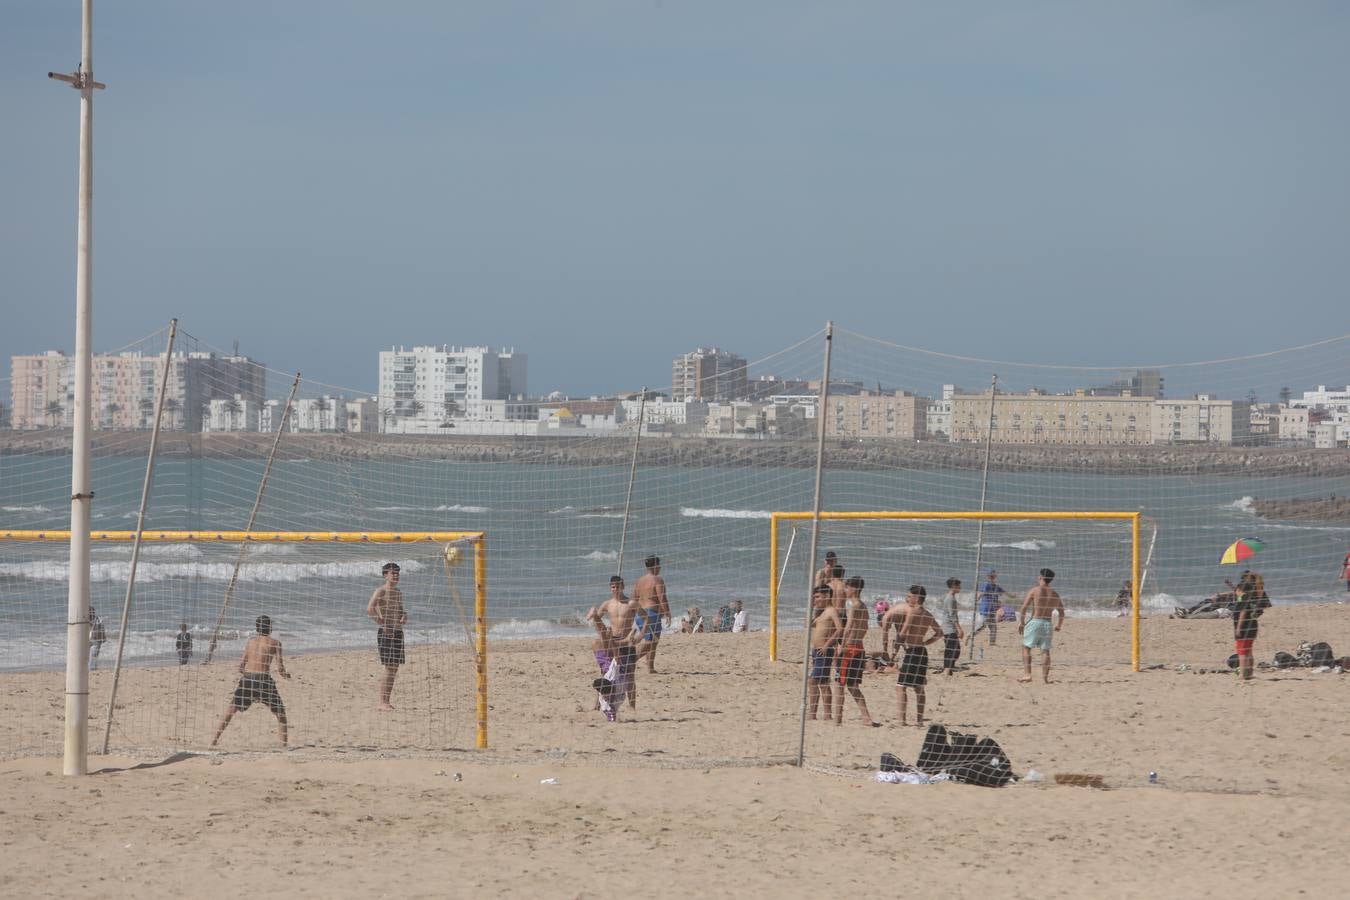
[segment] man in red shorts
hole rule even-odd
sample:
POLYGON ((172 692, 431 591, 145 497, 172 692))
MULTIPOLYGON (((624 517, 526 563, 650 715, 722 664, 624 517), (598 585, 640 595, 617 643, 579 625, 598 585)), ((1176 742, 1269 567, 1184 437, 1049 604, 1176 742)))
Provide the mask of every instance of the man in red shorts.
POLYGON ((871 718, 860 686, 867 656, 864 646, 864 640, 869 624, 869 613, 861 597, 864 582, 861 577, 853 576, 845 580, 844 623, 839 659, 838 680, 840 687, 836 694, 835 724, 842 724, 845 689, 851 694, 857 703, 862 716, 862 724, 868 728, 876 725, 871 718))
POLYGON ((1262 611, 1261 602, 1245 577, 1238 587, 1236 601, 1232 607, 1234 626, 1235 647, 1239 660, 1240 673, 1243 680, 1252 680, 1254 667, 1253 647, 1258 631, 1258 619, 1262 611))

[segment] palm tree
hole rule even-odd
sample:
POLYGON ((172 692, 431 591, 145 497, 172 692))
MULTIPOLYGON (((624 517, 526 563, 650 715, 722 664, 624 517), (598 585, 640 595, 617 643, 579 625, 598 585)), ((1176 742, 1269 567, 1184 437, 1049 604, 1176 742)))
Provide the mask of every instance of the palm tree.
POLYGON ((392 423, 396 416, 395 410, 391 408, 386 408, 382 410, 381 414, 384 420, 384 426, 386 433, 390 430, 392 423))
POLYGON ((63 413, 63 408, 59 401, 52 401, 47 404, 45 411, 49 427, 56 427, 59 419, 63 413))
POLYGON ((326 417, 324 414, 332 407, 325 397, 318 397, 314 403, 314 408, 316 412, 316 430, 321 431, 326 431, 331 430, 326 427, 326 417))
POLYGON ((349 433, 354 432, 357 430, 360 417, 359 412, 355 409, 349 409, 347 412, 347 429, 349 433))
POLYGON ((175 430, 181 426, 177 421, 177 415, 181 406, 181 402, 174 398, 170 398, 165 401, 164 406, 165 410, 170 413, 170 422, 169 426, 171 430, 175 430))
POLYGON ((408 406, 410 414, 413 418, 419 418, 424 409, 424 404, 417 400, 413 400, 408 406))

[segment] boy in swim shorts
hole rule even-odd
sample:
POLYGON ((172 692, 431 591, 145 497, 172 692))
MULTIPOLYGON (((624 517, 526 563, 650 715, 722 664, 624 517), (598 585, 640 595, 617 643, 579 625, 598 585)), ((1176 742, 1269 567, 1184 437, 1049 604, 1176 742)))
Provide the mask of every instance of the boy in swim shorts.
POLYGON ((210 745, 215 747, 235 713, 246 710, 255 702, 263 702, 277 718, 279 738, 284 748, 288 741, 288 727, 285 709, 269 670, 275 661, 278 674, 288 679, 292 676, 285 670, 280 642, 270 636, 271 622, 268 616, 260 615, 255 622, 257 634, 247 642, 239 667, 241 677, 210 745))
POLYGON ((913 689, 916 700, 916 725, 922 726, 924 722, 928 660, 927 645, 944 637, 938 620, 924 607, 926 588, 917 584, 910 587, 904 604, 892 607, 883 618, 883 629, 895 622, 898 634, 897 648, 903 648, 903 655, 899 663, 896 687, 898 720, 900 725, 907 725, 908 690, 913 689))
POLYGON ((813 588, 812 597, 813 623, 811 633, 808 685, 808 719, 815 719, 818 702, 823 700, 824 716, 827 720, 832 718, 833 691, 830 683, 835 659, 834 648, 842 631, 840 619, 832 604, 832 590, 827 584, 813 588))
POLYGON ((865 583, 861 577, 851 576, 845 582, 844 622, 839 653, 838 681, 840 690, 836 698, 835 725, 842 724, 845 691, 852 695, 858 706, 864 726, 871 727, 874 723, 870 716, 866 702, 860 687, 867 657, 864 642, 869 623, 869 612, 860 595, 865 583))
POLYGON ((1018 680, 1023 683, 1031 682, 1031 651, 1038 648, 1042 653, 1042 669, 1043 681, 1048 684, 1051 661, 1052 629, 1051 617, 1057 613, 1059 619, 1053 626, 1053 631, 1060 631, 1065 613, 1061 598, 1050 585, 1056 574, 1050 569, 1044 568, 1040 570, 1038 584, 1027 592, 1020 612, 1019 633, 1023 635, 1023 648, 1024 676, 1018 680), (1028 622, 1028 612, 1032 617, 1028 622))

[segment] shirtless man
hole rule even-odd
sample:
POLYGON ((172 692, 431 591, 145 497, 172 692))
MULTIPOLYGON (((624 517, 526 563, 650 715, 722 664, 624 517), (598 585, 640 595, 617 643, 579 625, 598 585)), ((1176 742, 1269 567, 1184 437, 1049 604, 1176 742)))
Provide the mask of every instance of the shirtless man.
MULTIPOLYGON (((608 632, 613 646, 610 653, 619 646, 630 647, 634 644, 633 625, 639 607, 624 594, 624 582, 620 575, 613 575, 609 580, 610 595, 596 611, 598 616, 603 616, 608 619, 608 632)), ((635 709, 637 692, 631 664, 622 694, 616 691, 615 705, 622 703, 625 695, 629 698, 630 708, 635 709)), ((602 675, 608 664, 601 664, 602 675)))
POLYGON ((380 660, 384 670, 379 682, 379 696, 377 709, 393 710, 390 700, 395 679, 399 668, 405 661, 405 652, 403 627, 408 619, 402 603, 402 594, 399 588, 400 568, 396 563, 388 562, 381 569, 385 582, 373 592, 367 607, 367 614, 377 625, 377 647, 380 660))
POLYGON ((896 694, 899 725, 908 725, 906 711, 909 687, 913 689, 916 697, 916 725, 922 726, 924 722, 928 660, 927 645, 943 638, 943 632, 938 622, 924 606, 927 590, 921 585, 911 585, 904 604, 892 607, 883 618, 883 629, 890 622, 897 623, 897 652, 903 647, 904 653, 898 667, 896 694))
POLYGON ((808 719, 815 719, 818 701, 823 701, 825 720, 832 719, 832 689, 830 685, 834 660, 834 648, 842 632, 842 623, 832 603, 832 592, 828 585, 821 585, 814 588, 812 594, 812 611, 813 621, 811 633, 808 684, 808 719))
POLYGON ((1051 661, 1052 632, 1051 627, 1052 614, 1058 613, 1058 621, 1052 626, 1055 632, 1061 630, 1065 612, 1060 596, 1050 585, 1056 575, 1051 569, 1044 568, 1039 571, 1039 584, 1027 592, 1020 611, 1018 631, 1023 635, 1023 648, 1024 676, 1018 680, 1022 683, 1028 683, 1032 680, 1031 669, 1031 650, 1039 648, 1042 652, 1042 669, 1043 681, 1048 684, 1051 661), (1032 615, 1028 623, 1028 610, 1032 615))
POLYGON ((832 603, 842 622, 847 594, 847 589, 845 581, 845 568, 837 563, 831 571, 829 579, 827 583, 832 592, 832 603))
POLYGON ((284 748, 288 742, 288 727, 285 709, 270 672, 272 663, 276 663, 278 674, 287 679, 291 677, 284 667, 281 643, 270 636, 271 621, 268 616, 262 615, 256 618, 255 627, 258 634, 247 642, 238 669, 241 676, 230 703, 225 712, 210 746, 216 746, 222 734, 236 712, 245 710, 256 701, 265 703, 277 718, 280 741, 284 748))
POLYGON ((592 622, 598 635, 592 644, 593 655, 600 668, 601 676, 592 683, 597 692, 597 708, 602 710, 607 720, 613 722, 617 720, 618 709, 626 695, 630 698, 630 707, 635 708, 636 693, 632 689, 635 658, 632 646, 625 640, 619 640, 603 622, 600 608, 593 607, 586 613, 586 619, 592 622))
POLYGON ((824 565, 815 574, 813 584, 813 588, 823 585, 828 585, 833 575, 833 570, 838 563, 836 551, 826 551, 824 565))
POLYGON ((853 696, 861 713, 863 726, 870 727, 875 724, 871 718, 860 686, 867 656, 864 646, 864 639, 868 628, 870 615, 861 597, 864 581, 861 577, 854 576, 848 578, 845 583, 844 617, 838 664, 838 690, 835 696, 836 701, 835 720, 836 725, 842 725, 845 689, 853 696))
POLYGON ((634 598, 639 610, 634 622, 640 633, 637 648, 638 658, 647 657, 649 673, 655 674, 654 661, 664 622, 668 626, 671 615, 664 580, 660 577, 661 565, 660 558, 654 555, 646 558, 644 562, 647 571, 634 585, 634 598))

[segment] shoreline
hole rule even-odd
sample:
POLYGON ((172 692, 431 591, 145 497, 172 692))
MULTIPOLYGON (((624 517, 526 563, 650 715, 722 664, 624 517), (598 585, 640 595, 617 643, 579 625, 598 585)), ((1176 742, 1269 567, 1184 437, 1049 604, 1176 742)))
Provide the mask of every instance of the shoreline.
MULTIPOLYGON (((1005 472, 1053 471, 1159 476, 1224 475, 1350 476, 1350 451, 1306 448, 1161 445, 1082 447, 995 445, 990 452, 990 470, 1005 472)), ((629 465, 633 445, 614 436, 510 438, 365 434, 290 434, 276 446, 279 459, 440 460, 467 463, 516 463, 560 466, 629 465)), ((769 439, 756 441, 694 437, 652 437, 639 446, 639 464, 684 467, 749 467, 814 468, 816 452, 814 441, 769 439)), ((845 470, 891 470, 896 468, 979 470, 985 461, 983 445, 922 441, 909 443, 833 439, 826 442, 827 468, 845 470)), ((275 435, 256 433, 191 434, 172 432, 161 434, 160 458, 267 458, 275 435)), ((0 432, 0 455, 65 455, 71 451, 71 432, 62 431, 0 432)), ((94 432, 93 451, 96 456, 143 456, 148 450, 151 432, 94 432)))

